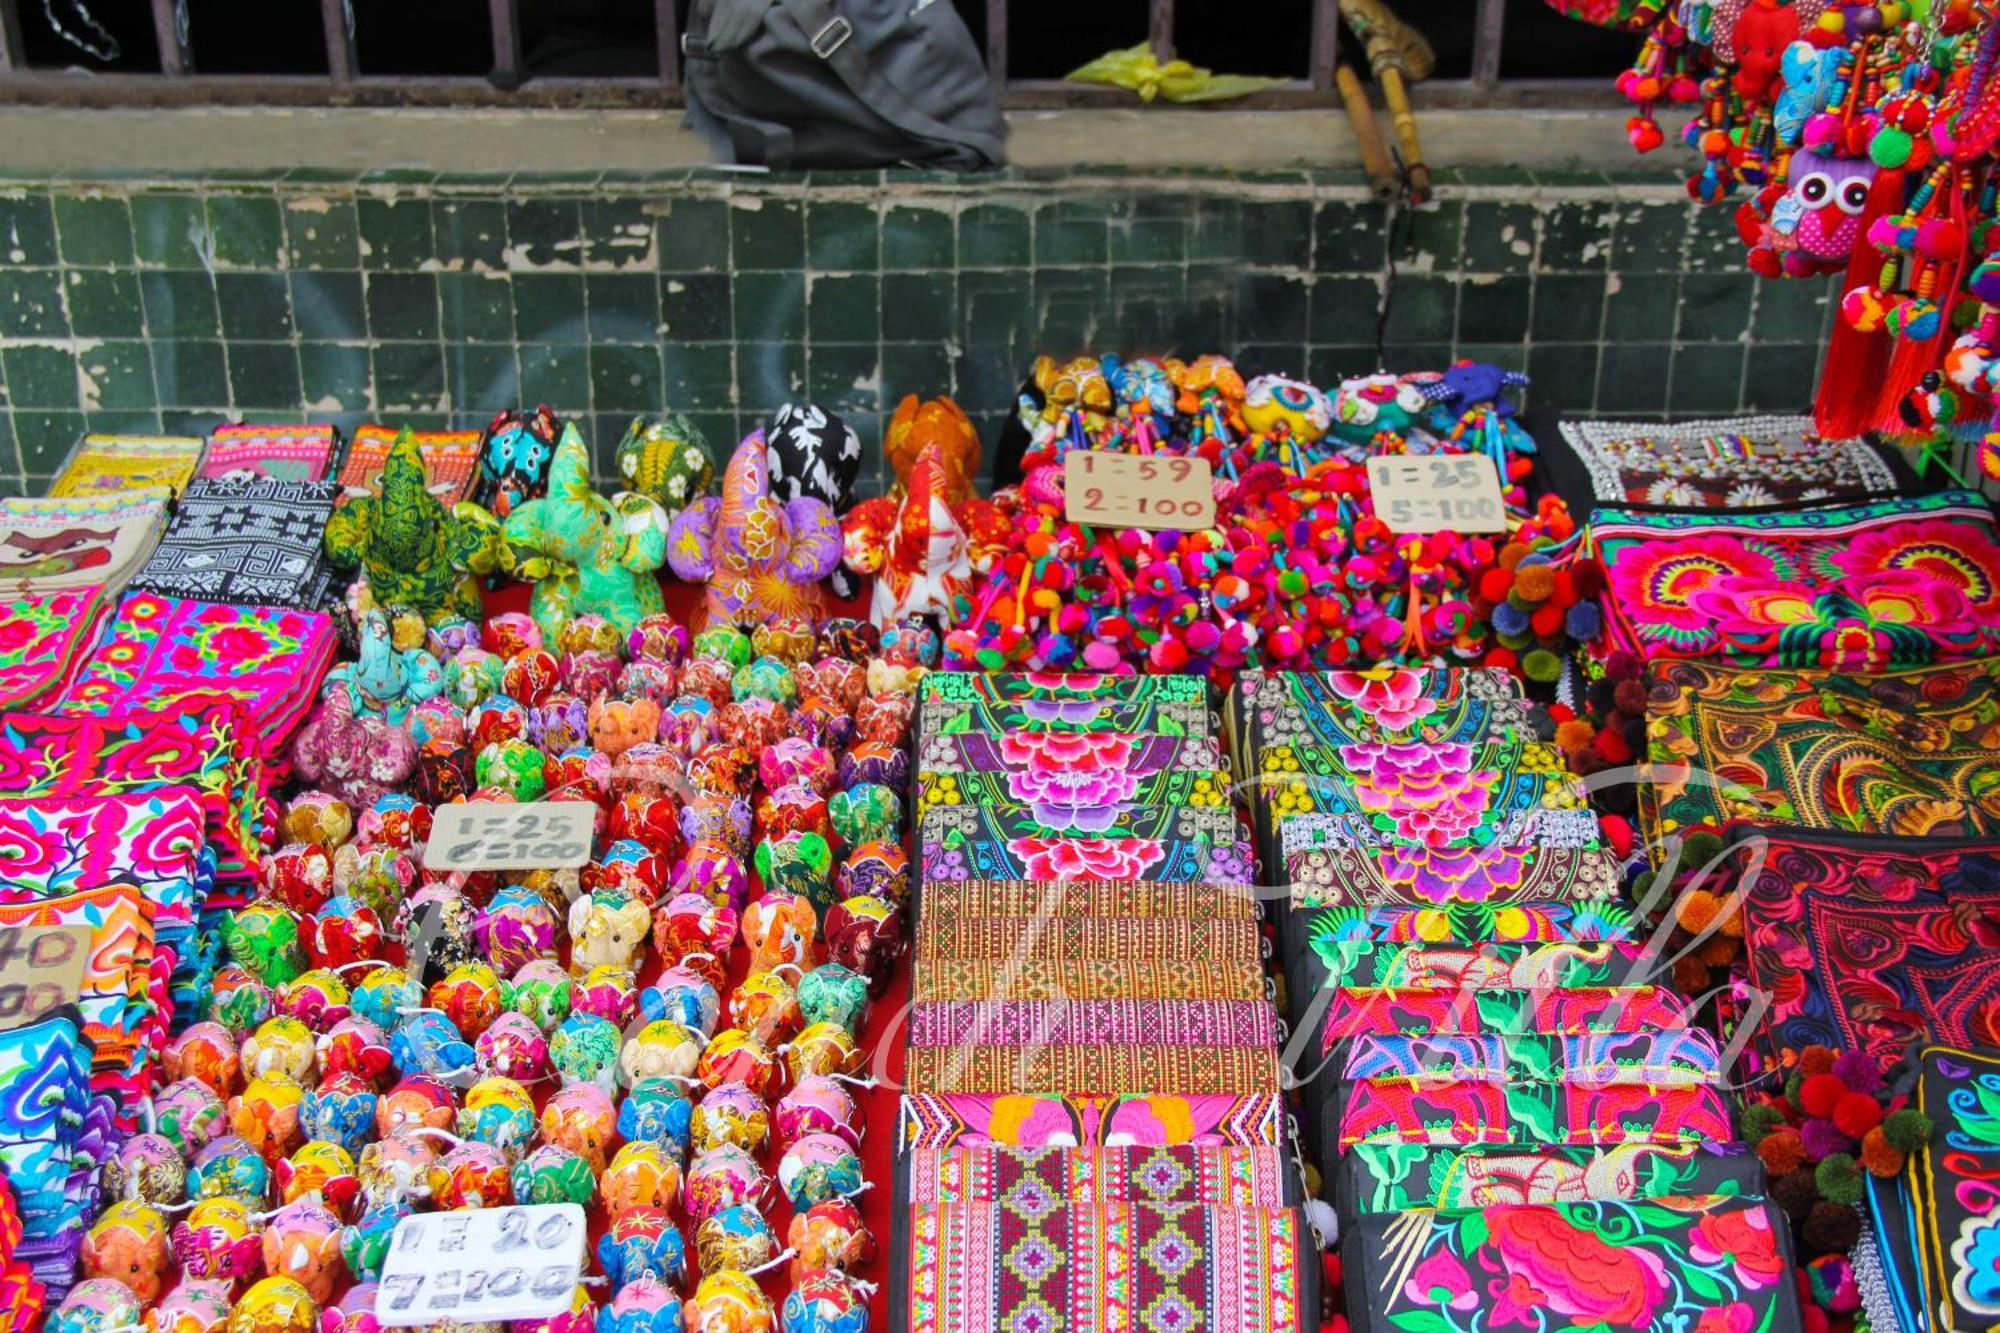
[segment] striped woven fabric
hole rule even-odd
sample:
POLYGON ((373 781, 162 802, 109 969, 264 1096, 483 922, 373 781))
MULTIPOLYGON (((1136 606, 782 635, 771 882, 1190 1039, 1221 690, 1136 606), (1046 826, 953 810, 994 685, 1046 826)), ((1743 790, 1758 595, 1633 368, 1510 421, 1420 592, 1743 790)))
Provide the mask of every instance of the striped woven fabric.
POLYGON ((1067 1095, 1138 1093, 1253 1093, 1278 1089, 1278 1061, 1275 1046, 1196 1046, 1151 1044, 1123 1046, 1074 1046, 967 1045, 952 1047, 913 1047, 907 1052, 905 1081, 908 1091, 1000 1093, 1053 1090, 1067 1095))
POLYGON ((1099 917, 1103 916, 1249 920, 1255 917, 1256 903, 1254 889, 1239 884, 1094 880, 1053 881, 1021 880, 942 880, 926 886, 920 910, 926 919, 991 916, 1099 917))
POLYGON ((1048 1201, 1065 1201, 1078 1206, 1125 1202, 1158 1203, 1188 1202, 1219 1205, 1277 1207, 1284 1203, 1282 1156, 1276 1147, 1210 1144, 1134 1145, 1021 1149, 986 1145, 919 1151, 909 1154, 908 1201, 913 1204, 954 1203, 992 1203, 1033 1207, 1048 1201))
POLYGON ((1006 916, 926 920, 917 945, 919 962, 933 958, 988 959, 1026 958, 1144 961, 1190 958, 1237 961, 1255 970, 1260 966, 1260 936, 1246 921, 1130 918, 1125 917, 1049 919, 1027 916, 1006 916))
POLYGON ((1262 1000, 1267 992, 1262 973, 1240 962, 1224 963, 1192 959, 1131 962, 1101 960, 973 959, 934 958, 919 963, 914 970, 913 999, 918 1002, 945 1000, 1072 1000, 1175 998, 1222 1001, 1262 1000))
POLYGON ((1137 999, 1024 1001, 1014 1000, 919 1002, 912 1007, 908 1038, 914 1047, 946 1047, 969 1043, 1018 1046, 1046 1044, 1083 1045, 1276 1046, 1276 1017, 1271 1005, 1263 1001, 1210 1001, 1151 998, 1137 999))

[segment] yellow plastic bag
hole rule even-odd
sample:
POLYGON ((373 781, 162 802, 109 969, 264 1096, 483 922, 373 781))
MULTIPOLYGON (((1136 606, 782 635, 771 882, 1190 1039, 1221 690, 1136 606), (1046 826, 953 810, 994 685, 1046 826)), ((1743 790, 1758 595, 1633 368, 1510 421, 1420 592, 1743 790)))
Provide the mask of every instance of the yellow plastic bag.
POLYGON ((1149 44, 1143 43, 1128 49, 1110 52, 1065 75, 1066 80, 1110 84, 1134 90, 1144 103, 1161 98, 1174 103, 1222 100, 1244 96, 1276 85, 1283 80, 1255 76, 1221 75, 1178 59, 1159 65, 1149 44))

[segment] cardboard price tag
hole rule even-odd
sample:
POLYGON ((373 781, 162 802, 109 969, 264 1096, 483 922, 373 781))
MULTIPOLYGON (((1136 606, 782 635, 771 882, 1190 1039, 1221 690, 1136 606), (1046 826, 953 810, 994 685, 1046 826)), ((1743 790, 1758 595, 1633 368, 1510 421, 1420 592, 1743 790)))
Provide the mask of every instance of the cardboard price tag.
POLYGON ((1198 531, 1215 526, 1215 507, 1211 468, 1206 458, 1159 455, 1143 456, 1074 448, 1065 455, 1064 485, 1066 518, 1071 522, 1099 527, 1127 527, 1160 530, 1198 531))
POLYGON ((1483 454, 1394 456, 1371 457, 1367 462, 1375 515, 1398 533, 1429 533, 1443 530, 1490 533, 1507 531, 1510 526, 1495 464, 1483 454))
POLYGON ((583 802, 541 802, 516 804, 477 802, 437 806, 431 836, 425 850, 424 868, 435 870, 503 870, 552 869, 580 866, 591 858, 594 806, 583 802))
POLYGON ((30 1023, 77 1000, 87 968, 93 929, 88 925, 43 925, 0 932, 0 1029, 10 1029, 30 1023))
POLYGON ((386 1328, 547 1318, 567 1311, 583 1270, 587 1227, 583 1209, 577 1204, 548 1204, 411 1215, 397 1224, 383 1265, 375 1311, 378 1322, 386 1328))

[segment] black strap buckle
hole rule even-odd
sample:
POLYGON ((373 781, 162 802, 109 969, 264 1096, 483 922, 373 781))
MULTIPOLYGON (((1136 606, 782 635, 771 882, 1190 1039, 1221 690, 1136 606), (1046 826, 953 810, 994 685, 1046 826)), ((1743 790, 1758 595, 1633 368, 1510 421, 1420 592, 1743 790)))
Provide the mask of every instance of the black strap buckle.
POLYGON ((829 58, 852 36, 853 30, 849 21, 844 16, 835 16, 811 38, 810 46, 815 55, 824 60, 829 58))

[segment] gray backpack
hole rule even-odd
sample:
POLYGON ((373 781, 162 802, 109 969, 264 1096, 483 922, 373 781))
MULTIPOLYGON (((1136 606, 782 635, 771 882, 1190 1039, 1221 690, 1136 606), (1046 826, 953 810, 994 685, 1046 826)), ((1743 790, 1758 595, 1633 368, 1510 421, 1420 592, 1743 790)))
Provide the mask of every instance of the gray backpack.
POLYGON ((884 167, 898 164, 966 171, 1003 166, 1006 124, 973 39, 948 0, 694 0, 684 41, 689 118, 735 162, 779 169, 884 167))

